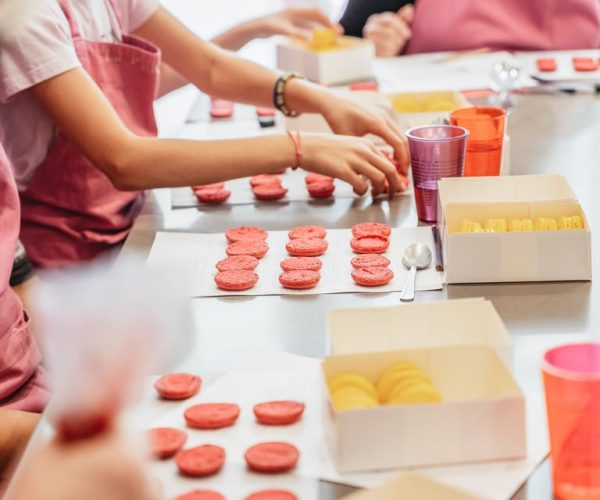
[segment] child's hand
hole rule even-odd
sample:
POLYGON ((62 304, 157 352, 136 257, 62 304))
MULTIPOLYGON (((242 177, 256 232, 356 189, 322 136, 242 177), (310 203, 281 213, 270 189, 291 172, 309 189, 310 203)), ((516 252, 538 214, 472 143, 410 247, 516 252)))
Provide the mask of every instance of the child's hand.
POLYGON ((358 136, 364 136, 368 134, 376 135, 393 147, 400 174, 407 175, 409 160, 407 141, 398 127, 384 111, 378 112, 372 112, 353 102, 346 99, 336 98, 331 98, 322 113, 331 128, 336 134, 358 136))
POLYGON ((340 26, 333 23, 324 12, 315 8, 288 8, 280 12, 257 19, 255 22, 258 29, 256 36, 265 37, 276 35, 283 35, 307 40, 310 39, 312 28, 316 26, 323 26, 332 29, 341 34, 343 30, 340 26))
POLYGON ((394 165, 367 139, 338 135, 302 134, 303 167, 307 170, 338 178, 351 184, 358 195, 364 195, 368 189, 368 181, 371 181, 373 197, 386 192, 385 180, 391 188, 387 191, 391 194, 406 189, 407 181, 405 177, 399 175, 394 165))
POLYGON ((363 37, 374 42, 377 57, 393 57, 399 55, 405 47, 411 37, 411 26, 414 15, 414 9, 413 5, 406 5, 396 13, 392 12, 386 12, 370 16, 363 30, 363 37))
POLYGON ((160 490, 149 482, 141 462, 120 442, 116 433, 110 432, 90 439, 65 443, 55 441, 43 446, 32 454, 19 472, 11 491, 10 499, 19 500, 42 498, 49 500, 81 499, 92 500, 128 500, 132 499, 153 500, 160 498, 160 490))

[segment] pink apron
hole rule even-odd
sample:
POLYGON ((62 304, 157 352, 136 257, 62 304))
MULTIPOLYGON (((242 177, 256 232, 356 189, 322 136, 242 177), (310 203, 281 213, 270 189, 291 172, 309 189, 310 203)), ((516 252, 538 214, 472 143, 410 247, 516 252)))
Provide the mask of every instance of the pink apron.
MULTIPOLYGON (((114 188, 109 179, 79 152, 78 148, 59 131, 45 159, 36 172, 31 184, 21 196, 22 210, 21 239, 33 263, 38 267, 54 268, 92 259, 101 253, 116 248, 124 241, 144 201, 144 193, 120 191, 114 188)), ((159 79, 160 51, 152 45, 134 37, 124 36, 121 43, 96 42, 83 39, 75 22, 68 0, 60 0, 60 5, 68 20, 74 45, 81 64, 111 103, 125 125, 134 133, 141 136, 155 136, 157 132, 153 110, 153 102, 157 94, 159 79)), ((116 15, 120 19, 114 0, 108 0, 116 15)))
POLYGON ((20 300, 8 285, 15 253, 19 224, 19 203, 17 190, 8 161, 0 146, 0 321, 0 407, 36 412, 41 412, 46 404, 48 396, 43 380, 43 374, 40 367, 41 357, 39 350, 29 330, 29 321, 20 300))
POLYGON ((406 54, 484 48, 495 50, 547 50, 600 48, 600 0, 417 0, 414 21, 412 27, 412 37, 405 51, 406 54))

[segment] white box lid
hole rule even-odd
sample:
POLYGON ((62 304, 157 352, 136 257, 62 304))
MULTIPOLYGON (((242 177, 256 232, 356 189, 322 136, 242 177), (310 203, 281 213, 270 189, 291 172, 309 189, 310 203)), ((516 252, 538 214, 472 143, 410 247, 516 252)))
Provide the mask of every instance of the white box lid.
POLYGON ((394 350, 464 345, 486 345, 500 350, 501 357, 509 364, 512 353, 512 342, 505 326, 491 302, 482 298, 471 298, 420 304, 413 304, 379 308, 358 308, 333 310, 329 313, 328 324, 331 355, 353 354, 394 350))
POLYGON ((451 203, 482 203, 527 202, 568 201, 577 200, 575 195, 564 176, 560 175, 523 175, 517 176, 467 177, 441 179, 438 183, 440 202, 443 207, 451 203))

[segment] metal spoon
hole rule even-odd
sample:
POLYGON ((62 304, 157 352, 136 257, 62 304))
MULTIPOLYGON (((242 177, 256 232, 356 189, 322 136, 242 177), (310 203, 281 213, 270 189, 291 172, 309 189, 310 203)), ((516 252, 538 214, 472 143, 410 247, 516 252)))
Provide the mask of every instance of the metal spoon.
POLYGON ((416 271, 427 268, 431 264, 432 258, 432 253, 428 246, 422 243, 418 243, 408 246, 404 253, 402 261, 404 266, 410 270, 405 283, 400 299, 401 301, 405 302, 414 300, 414 296, 416 277, 416 271))
POLYGON ((511 93, 517 86, 520 75, 520 68, 504 61, 494 64, 491 74, 492 84, 492 89, 500 93, 498 96, 492 96, 489 103, 507 109, 514 107, 511 101, 511 93))

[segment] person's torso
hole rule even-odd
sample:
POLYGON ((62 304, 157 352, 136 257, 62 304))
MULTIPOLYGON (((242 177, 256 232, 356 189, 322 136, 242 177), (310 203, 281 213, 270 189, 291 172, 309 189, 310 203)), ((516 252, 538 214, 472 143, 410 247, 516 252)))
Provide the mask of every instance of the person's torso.
MULTIPOLYGON (((4 144, 6 152, 14 170, 15 178, 19 191, 23 191, 29 184, 37 167, 42 163, 56 134, 56 126, 29 90, 18 94, 8 102, 0 105, 0 143, 4 144)), ((113 10, 107 0, 71 0, 70 3, 75 19, 83 38, 94 41, 111 42, 117 42, 121 40, 121 28, 113 10)), ((64 24, 68 30, 67 20, 58 8, 56 22, 64 24)))
POLYGON ((412 27, 412 37, 405 52, 406 54, 454 50, 466 50, 484 48, 495 50, 550 50, 594 48, 600 46, 600 1, 594 0, 418 0, 416 4, 415 17, 412 27))
POLYGON ((18 194, 9 163, 0 144, 0 406, 4 407, 30 411, 41 411, 47 399, 47 393, 38 370, 41 360, 40 352, 30 332, 28 318, 24 313, 23 306, 19 298, 9 285, 9 280, 16 248, 20 219, 18 194))

